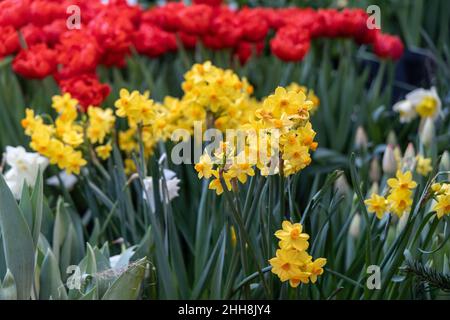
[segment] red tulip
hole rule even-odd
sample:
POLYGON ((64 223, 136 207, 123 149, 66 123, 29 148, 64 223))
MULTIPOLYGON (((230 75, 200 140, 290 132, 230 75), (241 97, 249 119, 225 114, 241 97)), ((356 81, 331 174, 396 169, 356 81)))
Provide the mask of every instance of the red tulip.
POLYGON ((67 92, 71 94, 74 98, 78 100, 82 108, 82 112, 86 112, 89 106, 100 106, 109 94, 111 89, 110 89, 109 85, 100 83, 95 75, 84 74, 82 75, 60 81, 59 84, 62 92, 67 92))
POLYGON ((36 79, 42 79, 52 74, 56 71, 56 58, 57 56, 54 50, 50 49, 44 44, 37 44, 25 50, 21 50, 19 54, 15 58, 13 61, 13 70, 17 73, 27 78, 36 79))

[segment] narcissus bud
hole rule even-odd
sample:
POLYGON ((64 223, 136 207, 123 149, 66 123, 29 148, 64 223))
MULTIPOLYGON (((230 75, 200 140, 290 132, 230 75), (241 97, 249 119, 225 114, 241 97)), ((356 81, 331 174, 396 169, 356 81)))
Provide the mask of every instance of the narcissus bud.
POLYGON ((361 126, 359 126, 356 131, 355 138, 355 145, 356 149, 363 149, 363 150, 367 149, 368 144, 368 140, 367 135, 363 127, 361 126))
POLYGON ((414 146, 412 143, 409 143, 403 157, 403 169, 408 170, 413 170, 413 169, 415 165, 415 160, 416 158, 414 146))
POLYGON ((377 182, 380 180, 381 176, 381 169, 379 163, 378 158, 374 157, 371 162, 370 167, 369 175, 372 182, 377 182))
POLYGON ((398 144, 397 139, 397 137, 394 131, 390 131, 387 138, 387 144, 393 145, 394 146, 398 144))
POLYGON ((430 147, 432 144, 434 140, 435 136, 435 130, 434 121, 430 118, 426 118, 425 122, 422 129, 420 133, 420 139, 422 144, 426 147, 430 147))
POLYGON ((444 152, 442 155, 440 164, 439 169, 441 171, 450 171, 450 154, 448 151, 444 151, 444 152))
POLYGON ((341 195, 345 195, 350 192, 350 187, 346 178, 345 175, 342 174, 335 182, 334 188, 337 194, 341 195))
POLYGON ((397 162, 395 158, 393 146, 389 144, 387 146, 383 156, 382 163, 382 168, 384 173, 390 175, 394 175, 397 170, 397 162))
POLYGON ((360 234, 361 217, 359 213, 355 213, 352 219, 349 229, 349 235, 353 237, 354 238, 358 238, 360 234))

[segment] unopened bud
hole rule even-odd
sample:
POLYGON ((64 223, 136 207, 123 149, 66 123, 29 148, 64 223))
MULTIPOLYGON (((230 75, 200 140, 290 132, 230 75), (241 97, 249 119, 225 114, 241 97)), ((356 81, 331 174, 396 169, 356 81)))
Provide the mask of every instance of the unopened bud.
POLYGON ((403 158, 403 169, 407 170, 412 171, 415 165, 415 160, 416 158, 414 146, 412 143, 409 143, 405 151, 403 158))
POLYGON ((379 186, 378 182, 373 182, 370 188, 369 193, 370 195, 375 194, 379 194, 379 186))
POLYGON ((354 238, 358 238, 360 234, 361 217, 359 213, 355 213, 352 219, 349 229, 349 234, 354 238))
POLYGON ((334 188, 337 194, 340 195, 345 195, 349 193, 350 191, 350 187, 346 178, 344 174, 341 174, 335 182, 334 188))
POLYGON ((444 151, 444 152, 442 155, 439 168, 440 171, 450 171, 450 154, 448 151, 444 151))
POLYGON ((359 126, 356 131, 355 140, 355 145, 356 149, 367 149, 368 144, 368 140, 367 135, 363 127, 361 126, 359 126))
POLYGON ((383 172, 389 175, 392 175, 396 173, 397 169, 397 164, 394 153, 394 149, 392 145, 388 144, 386 148, 383 157, 382 162, 382 166, 383 172))
POLYGON ((396 135, 394 131, 390 131, 388 134, 387 140, 387 144, 393 145, 397 145, 398 144, 396 135))
POLYGON ((378 158, 374 157, 371 162, 370 167, 369 175, 372 182, 377 182, 380 180, 381 176, 381 169, 379 163, 378 158))
POLYGON ((426 118, 425 122, 422 129, 420 133, 420 139, 422 144, 426 147, 430 147, 432 144, 434 140, 435 136, 435 130, 434 121, 430 118, 426 118))

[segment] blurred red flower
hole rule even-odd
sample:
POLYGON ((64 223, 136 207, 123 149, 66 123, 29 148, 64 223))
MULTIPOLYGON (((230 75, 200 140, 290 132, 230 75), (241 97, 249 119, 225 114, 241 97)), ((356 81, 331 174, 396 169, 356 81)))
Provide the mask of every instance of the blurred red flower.
POLYGON ((4 57, 12 54, 18 51, 20 47, 19 42, 19 40, 17 32, 12 26, 8 26, 6 27, 0 27, 0 59, 4 57))
POLYGON ((73 31, 68 31, 61 35, 60 41, 56 47, 58 54, 58 62, 62 67, 58 72, 58 76, 61 78, 67 78, 86 73, 94 73, 99 61, 100 55, 100 50, 95 37, 81 30, 71 30, 73 31))
POLYGON ((74 98, 78 100, 82 109, 81 111, 86 112, 89 106, 100 106, 109 94, 111 89, 110 89, 109 85, 100 83, 95 75, 85 74, 60 81, 59 84, 62 92, 66 93, 70 93, 74 98))
POLYGON ((270 44, 272 51, 276 56, 282 60, 287 61, 298 61, 302 60, 309 50, 310 46, 310 42, 309 33, 305 31, 300 30, 292 26, 287 26, 280 29, 277 33, 275 37, 271 40, 270 44))
POLYGON ((156 57, 161 55, 169 51, 176 50, 177 46, 175 34, 167 32, 153 25, 149 24, 142 24, 139 29, 134 35, 133 43, 135 47, 138 52, 152 57, 156 57))
POLYGON ((29 5, 30 0, 5 0, 0 2, 0 26, 11 26, 17 29, 28 23, 29 9, 28 11, 29 5))
POLYGON ((377 36, 374 45, 374 51, 377 56, 384 58, 389 58, 395 60, 399 59, 403 54, 404 50, 404 46, 400 38, 396 36, 385 34, 379 34, 377 36))
POLYGON ((193 4, 203 4, 211 6, 220 6, 222 4, 223 0, 193 0, 193 4))
POLYGON ((24 77, 32 79, 42 79, 52 74, 56 71, 57 64, 56 59, 57 56, 55 51, 49 48, 44 44, 36 44, 28 49, 24 49, 20 51, 13 61, 13 70, 17 73, 24 77))
POLYGON ((191 5, 183 8, 178 11, 179 25, 179 30, 182 30, 184 32, 195 35, 202 35, 206 34, 209 30, 210 26, 213 16, 213 10, 210 6, 206 5, 191 5))

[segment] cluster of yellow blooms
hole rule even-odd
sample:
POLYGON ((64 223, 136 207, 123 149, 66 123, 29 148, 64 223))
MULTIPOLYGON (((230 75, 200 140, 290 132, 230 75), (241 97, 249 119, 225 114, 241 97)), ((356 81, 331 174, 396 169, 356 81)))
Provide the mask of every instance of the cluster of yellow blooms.
POLYGON ((367 206, 368 212, 376 214, 377 218, 382 219, 386 212, 390 212, 394 213, 400 218, 404 213, 409 212, 413 201, 412 197, 413 193, 412 190, 417 187, 417 183, 412 180, 412 175, 411 171, 407 171, 404 173, 397 171, 396 178, 392 178, 388 179, 387 183, 390 188, 387 198, 384 197, 375 193, 368 199, 364 201, 367 206))
MULTIPOLYGON (((167 140, 176 129, 187 129, 192 135, 195 121, 201 121, 203 128, 215 128, 221 130, 242 128, 262 131, 257 135, 258 143, 255 145, 246 140, 244 155, 248 156, 251 151, 267 148, 280 164, 275 166, 283 175, 290 175, 306 167, 311 161, 309 152, 316 149, 317 145, 314 141, 315 133, 309 121, 309 114, 319 105, 319 100, 312 91, 295 83, 290 85, 288 90, 278 87, 274 94, 266 98, 261 102, 252 97, 253 88, 245 78, 241 79, 232 71, 215 67, 209 61, 202 64, 196 64, 185 74, 182 86, 184 93, 181 99, 166 97, 162 104, 151 100, 149 91, 144 93, 122 89, 119 98, 115 103, 116 110, 88 107, 87 116, 79 116, 77 111, 78 101, 67 94, 53 97, 53 107, 59 114, 54 124, 45 124, 41 116, 35 116, 33 110, 27 109, 26 117, 22 122, 26 134, 30 136, 32 148, 69 173, 79 174, 81 167, 87 164, 82 151, 87 152, 92 148, 97 156, 103 160, 109 159, 112 149, 113 137, 117 137, 119 149, 126 155, 125 168, 128 173, 134 172, 136 168, 130 155, 139 150, 138 137, 141 135, 146 158, 151 155, 157 142, 167 140), (278 130, 280 145, 276 155, 267 141, 274 137, 273 129, 278 130), (126 119, 126 128, 113 133, 117 117, 126 119)), ((214 155, 214 160, 204 154, 196 167, 200 178, 213 176, 217 179, 211 182, 211 189, 215 189, 219 195, 223 190, 220 178, 224 178, 226 185, 230 189, 234 178, 244 184, 249 176, 254 175, 254 165, 258 167, 263 175, 269 175, 269 167, 274 168, 273 160, 259 158, 253 162, 235 161, 244 154, 235 154, 235 149, 228 143, 223 143, 214 155)))
POLYGON ((432 190, 434 193, 436 201, 436 203, 433 208, 434 211, 436 211, 437 216, 440 220, 444 215, 450 215, 450 184, 446 183, 436 183, 432 185, 432 190))
POLYGON ((433 168, 431 164, 432 163, 432 159, 430 158, 426 158, 421 155, 418 155, 416 158, 416 172, 423 176, 428 176, 429 173, 432 172, 433 168))
POLYGON ((325 258, 319 258, 313 261, 311 256, 307 252, 309 245, 309 235, 302 232, 302 225, 298 223, 293 224, 288 221, 283 221, 281 230, 276 231, 275 236, 280 239, 279 244, 280 249, 276 250, 276 256, 268 261, 272 267, 271 271, 279 277, 282 282, 289 280, 290 285, 295 288, 301 283, 317 282, 317 277, 323 274, 323 267, 327 261, 325 258))
POLYGON ((85 118, 79 119, 77 109, 78 101, 72 98, 68 92, 61 96, 57 95, 52 98, 52 106, 58 114, 53 124, 45 124, 41 115, 35 115, 33 110, 29 109, 26 110, 26 117, 22 121, 22 125, 25 129, 25 133, 31 137, 30 147, 42 155, 49 159, 51 164, 56 164, 61 170, 65 170, 69 174, 79 174, 81 168, 88 163, 83 157, 82 146, 88 147, 85 144, 85 136, 92 145, 96 145, 95 152, 101 159, 106 160, 109 156, 112 149, 111 141, 105 142, 108 135, 112 132, 115 122, 115 118, 111 109, 104 109, 92 107, 88 108, 88 122, 85 118))
POLYGON ((146 157, 152 155, 155 145, 159 140, 164 141, 169 137, 173 127, 167 126, 170 120, 168 117, 170 112, 165 106, 156 102, 149 98, 150 94, 148 91, 142 94, 137 91, 130 92, 124 88, 120 92, 120 98, 115 102, 116 114, 118 117, 127 119, 128 129, 118 132, 118 142, 120 150, 124 152, 128 157, 125 161, 125 169, 127 173, 135 172, 135 165, 130 156, 132 152, 138 152, 139 146, 137 136, 141 135, 144 148, 144 153, 146 157))
POLYGON ((84 159, 80 148, 84 141, 83 127, 76 122, 78 116, 77 109, 78 101, 71 98, 70 94, 67 93, 62 96, 54 96, 52 106, 56 111, 58 116, 53 124, 45 124, 41 116, 36 116, 31 108, 26 110, 26 116, 22 121, 22 125, 25 130, 25 134, 31 137, 30 147, 42 155, 48 158, 51 164, 56 164, 60 169, 65 170, 69 173, 79 174, 81 168, 86 164, 86 160, 84 159))
POLYGON ((253 90, 245 79, 241 79, 230 70, 224 70, 212 66, 209 61, 201 65, 197 63, 185 76, 186 81, 183 83, 184 97, 180 100, 168 97, 165 102, 169 106, 170 112, 177 121, 178 127, 185 128, 192 126, 193 121, 203 121, 208 128, 215 128, 220 130, 237 128, 246 135, 245 147, 238 151, 229 142, 222 143, 212 156, 205 152, 200 158, 199 162, 195 165, 199 178, 215 178, 210 184, 210 189, 216 190, 217 194, 221 194, 223 190, 222 179, 230 191, 234 181, 246 182, 248 176, 254 176, 254 165, 258 168, 263 176, 279 173, 286 176, 296 173, 310 164, 311 160, 310 151, 315 151, 318 142, 314 142, 315 133, 309 120, 311 111, 317 108, 319 101, 314 92, 296 84, 291 84, 287 89, 279 87, 274 93, 260 102, 250 96, 253 90))

